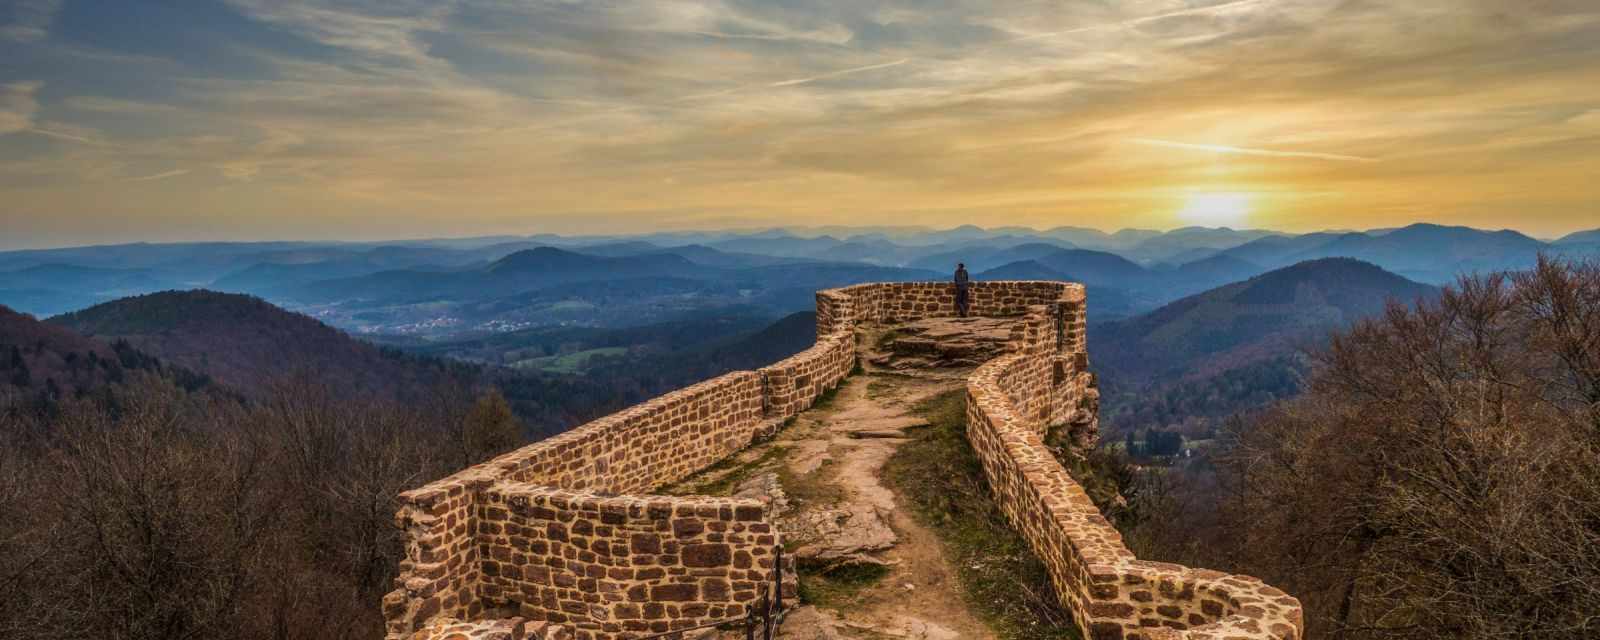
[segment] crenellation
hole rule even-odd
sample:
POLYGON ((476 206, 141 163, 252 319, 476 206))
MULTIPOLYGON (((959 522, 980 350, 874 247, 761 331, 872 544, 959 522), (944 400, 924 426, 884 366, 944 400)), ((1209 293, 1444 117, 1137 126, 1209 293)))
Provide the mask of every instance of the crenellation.
MULTIPOLYGON (((946 283, 874 283, 817 292, 817 342, 807 350, 756 371, 734 372, 672 392, 400 495, 397 522, 408 540, 397 588, 382 601, 390 640, 445 637, 609 640, 665 632, 738 615, 759 599, 777 571, 787 599, 795 589, 791 561, 779 567, 772 549, 782 543, 769 503, 751 499, 647 495, 737 452, 809 407, 856 368, 858 326, 955 315, 953 285, 946 283)), ((1076 284, 1025 281, 973 283, 971 314, 1016 318, 1006 354, 979 367, 967 380, 968 435, 1002 510, 1045 564, 1062 603, 1088 639, 1297 638, 1302 628, 1299 601, 1252 578, 1139 560, 1043 443, 1051 427, 1066 426, 1074 447, 1091 448, 1098 436, 1098 393, 1087 365, 1084 288, 1076 284)))

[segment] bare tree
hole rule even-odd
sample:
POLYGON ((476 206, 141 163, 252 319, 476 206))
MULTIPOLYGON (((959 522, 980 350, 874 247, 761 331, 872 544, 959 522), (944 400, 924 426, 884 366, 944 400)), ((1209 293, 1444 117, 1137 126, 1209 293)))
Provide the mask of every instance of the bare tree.
POLYGON ((1229 432, 1230 446, 1218 460, 1232 491, 1226 509, 1239 568, 1255 572, 1300 595, 1307 605, 1309 632, 1337 638, 1590 638, 1600 634, 1600 327, 1600 269, 1543 259, 1530 273, 1463 278, 1434 302, 1390 306, 1385 315, 1332 338, 1305 396, 1229 432))

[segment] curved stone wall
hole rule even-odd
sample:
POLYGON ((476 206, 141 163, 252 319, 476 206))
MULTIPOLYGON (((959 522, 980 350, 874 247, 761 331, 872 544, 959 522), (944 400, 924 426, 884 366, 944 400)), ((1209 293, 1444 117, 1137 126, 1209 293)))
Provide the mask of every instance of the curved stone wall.
MULTIPOLYGON (((630 638, 725 618, 755 601, 774 570, 772 548, 782 542, 766 503, 747 499, 644 495, 731 455, 803 411, 855 369, 857 325, 954 315, 953 286, 947 283, 873 283, 817 293, 817 343, 802 353, 756 371, 734 372, 667 394, 400 495, 397 521, 408 539, 397 588, 383 599, 390 640, 405 640, 449 621, 507 620, 495 629, 537 620, 545 631, 585 640, 630 638)), ((1049 568, 1059 594, 1087 635, 1094 638, 1246 638, 1295 638, 1300 630, 1298 602, 1254 579, 1137 560, 1042 443, 1048 426, 1066 423, 1091 424, 1095 409, 1086 366, 1083 287, 1055 282, 978 282, 971 292, 972 315, 1018 317, 1009 354, 981 366, 968 381, 969 435, 1004 511, 1049 568)), ((1079 441, 1093 440, 1093 432, 1073 433, 1079 441)))
POLYGON ((856 366, 853 326, 822 334, 812 348, 760 370, 734 372, 675 391, 399 495, 398 525, 406 532, 406 554, 396 588, 383 599, 389 639, 401 640, 446 620, 520 619, 552 623, 579 640, 623 638, 671 630, 732 616, 759 599, 773 572, 773 549, 781 541, 766 503, 751 499, 649 496, 657 487, 674 483, 736 452, 808 407, 856 366))
POLYGON ((1060 598, 1089 639, 1297 639, 1303 631, 1301 606, 1294 598, 1254 578, 1137 559, 1089 497, 1054 457, 1043 441, 1049 426, 1086 394, 1089 382, 1081 330, 1063 340, 1060 327, 1082 326, 1082 288, 1068 288, 1059 306, 1033 308, 1014 334, 1011 352, 980 367, 968 380, 968 435, 1004 512, 1047 567, 1060 598))
MULTIPOLYGON (((1060 598, 1086 637, 1091 639, 1294 640, 1303 632, 1302 611, 1298 600, 1254 578, 1137 559, 1081 487, 1057 461, 1043 441, 1050 426, 1082 422, 1083 413, 1098 410, 1087 365, 1085 295, 1082 285, 1054 282, 975 282, 971 312, 983 316, 1024 315, 1013 331, 1009 353, 980 367, 968 379, 968 435, 1003 511, 1047 567, 1060 598)), ((818 293, 819 333, 858 323, 910 321, 926 317, 954 315, 952 285, 941 283, 891 283, 862 285, 818 293)), ((1072 434, 1079 443, 1093 438, 1093 433, 1072 434)))

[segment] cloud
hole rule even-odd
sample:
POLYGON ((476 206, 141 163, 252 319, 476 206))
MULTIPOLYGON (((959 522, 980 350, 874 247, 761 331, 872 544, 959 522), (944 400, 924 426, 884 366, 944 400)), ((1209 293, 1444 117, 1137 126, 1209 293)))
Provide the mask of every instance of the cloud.
POLYGON ((1187 143, 1156 139, 1134 138, 1132 142, 1142 145, 1240 155, 1287 158, 1302 158, 1356 162, 1376 162, 1380 159, 1360 156, 1302 151, 1291 151, 1208 144, 1187 143))
POLYGON ((31 127, 25 130, 30 133, 61 140, 93 145, 98 143, 88 136, 75 133, 47 127, 31 127))
POLYGON ((782 87, 806 84, 822 80, 875 70, 898 66, 911 61, 908 59, 900 59, 894 61, 839 70, 803 78, 784 80, 770 83, 766 86, 772 87, 782 87))
POLYGON ((1299 225, 1348 211, 1517 209, 1523 182, 1536 175, 1546 210, 1593 212, 1600 75, 1600 12, 1581 0, 1541 1, 1508 13, 1500 0, 1345 0, 1131 0, 1113 3, 982 2, 971 0, 392 0, 225 0, 247 19, 179 54, 151 45, 134 52, 108 48, 66 53, 64 41, 28 45, 52 89, 92 86, 94 93, 38 103, 38 82, 0 85, 0 132, 29 132, 76 144, 0 144, 0 209, 17 208, 24 188, 42 211, 94 211, 107 200, 166 221, 173 211, 228 210, 323 230, 330 218, 383 215, 395 225, 531 224, 560 212, 605 212, 609 224, 636 228, 664 218, 744 212, 761 220, 876 221, 903 212, 940 224, 976 215, 1010 223, 1118 222, 1159 227, 1171 221, 1161 194, 1210 187, 1271 194, 1262 209, 1299 225), (163 183, 160 197, 118 198, 127 176, 150 167, 193 167, 190 178, 163 183), (107 74, 126 75, 127 83, 93 83, 107 74))
MULTIPOLYGON (((26 43, 44 39, 48 34, 49 29, 62 5, 62 0, 12 0, 9 9, 9 20, 0 25, 0 38, 26 43)), ((0 16, 5 16, 5 9, 0 9, 0 16)))
POLYGON ((435 64, 426 44, 417 37, 418 32, 439 30, 455 3, 417 0, 400 0, 335 2, 319 0, 226 0, 230 5, 253 18, 306 37, 325 45, 375 57, 401 60, 423 64, 435 64))
POLYGON ((168 113, 177 111, 176 107, 170 105, 136 101, 97 96, 73 96, 65 99, 64 104, 70 108, 79 110, 104 113, 135 114, 168 113))
POLYGON ((127 182, 142 182, 160 180, 180 176, 191 172, 187 169, 177 169, 150 175, 130 178, 126 179, 127 182))
POLYGON ((1125 29, 1159 21, 1182 17, 1211 14, 1238 10, 1255 5, 1277 1, 1275 0, 1236 0, 1218 4, 1165 12, 1106 23, 1088 25, 1057 31, 1031 33, 1013 38, 1010 42, 1018 42, 1105 30, 1125 29))
POLYGON ((41 81, 24 81, 5 84, 0 84, 0 135, 29 130, 33 125, 33 119, 38 109, 36 93, 43 86, 41 81))

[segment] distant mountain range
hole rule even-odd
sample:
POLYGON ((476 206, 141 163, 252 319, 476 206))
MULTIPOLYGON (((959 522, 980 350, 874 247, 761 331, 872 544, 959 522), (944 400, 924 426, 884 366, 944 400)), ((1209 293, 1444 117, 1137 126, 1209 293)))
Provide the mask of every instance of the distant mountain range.
POLYGON ((957 262, 986 278, 1027 274, 1085 282, 1096 293, 1098 318, 1130 316, 1212 288, 1308 260, 1332 257, 1354 257, 1419 282, 1442 285, 1461 273, 1525 268, 1542 252, 1571 257, 1600 256, 1600 230, 1579 232, 1549 243, 1514 232, 1419 224, 1394 229, 1295 235, 1263 230, 1191 227, 1168 231, 1130 230, 1108 233, 1090 229, 961 226, 947 231, 905 227, 778 229, 756 232, 680 232, 619 236, 564 237, 550 234, 374 243, 324 243, 304 242, 144 244, 0 252, 0 304, 43 316, 73 311, 121 297, 174 289, 202 288, 255 295, 353 332, 440 336, 563 325, 620 326, 660 322, 695 309, 755 305, 777 315, 811 308, 814 289, 874 280, 946 280, 957 262))
POLYGON ((10 345, 29 372, 22 392, 39 394, 46 379, 68 394, 101 387, 130 368, 187 372, 249 397, 291 371, 310 371, 353 392, 391 396, 452 380, 505 387, 520 416, 543 425, 563 425, 732 367, 756 366, 810 344, 809 321, 788 314, 813 309, 816 290, 861 282, 947 279, 955 262, 965 262, 977 280, 1069 280, 1088 285, 1093 365, 1102 376, 1107 420, 1114 425, 1152 425, 1224 415, 1294 393, 1304 366, 1297 349, 1319 343, 1328 331, 1380 311, 1385 300, 1431 296, 1458 272, 1526 267, 1542 252, 1571 256, 1600 255, 1600 231, 1578 233, 1548 244, 1513 232, 1413 224, 1388 230, 1292 235, 1222 229, 1184 229, 1170 232, 959 228, 937 232, 889 229, 801 237, 781 230, 751 234, 660 234, 630 238, 499 237, 386 244, 278 243, 147 245, 0 253, 0 302, 22 300, 26 311, 70 311, 42 323, 17 313, 0 318, 0 365, 10 364, 10 345), (232 292, 191 291, 195 279, 232 292), (448 359, 486 368, 461 374, 448 359), (765 327, 772 335, 747 340, 765 327))
POLYGON ((153 293, 121 299, 42 321, 0 306, 0 411, 33 407, 45 412, 57 402, 114 388, 136 371, 152 372, 188 389, 204 388, 247 401, 267 397, 274 383, 299 373, 350 398, 375 398, 440 407, 491 386, 501 388, 532 436, 546 436, 670 390, 735 369, 753 369, 810 347, 815 335, 815 316, 808 311, 775 320, 757 308, 710 309, 658 324, 619 329, 553 328, 493 334, 446 343, 396 337, 388 347, 357 339, 316 320, 250 296, 195 290, 153 293))

